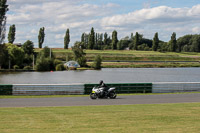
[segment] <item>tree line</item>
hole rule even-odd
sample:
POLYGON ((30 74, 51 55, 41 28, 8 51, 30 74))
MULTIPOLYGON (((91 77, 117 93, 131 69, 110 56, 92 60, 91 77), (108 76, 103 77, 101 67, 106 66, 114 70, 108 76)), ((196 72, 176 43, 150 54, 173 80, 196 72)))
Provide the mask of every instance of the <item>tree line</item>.
POLYGON ((96 33, 95 34, 93 26, 89 34, 85 33, 82 34, 80 43, 84 49, 105 50, 105 49, 120 50, 126 50, 124 49, 133 50, 151 51, 168 52, 200 52, 200 36, 199 34, 191 35, 187 35, 180 37, 177 40, 175 31, 172 33, 171 38, 168 42, 165 42, 159 39, 159 35, 158 32, 155 33, 153 39, 149 39, 144 37, 143 35, 136 32, 135 35, 132 32, 130 36, 127 36, 119 40, 118 39, 118 34, 116 30, 115 29, 112 33, 112 37, 108 36, 108 33, 96 33))
MULTIPOLYGON (((115 29, 112 33, 112 34, 111 38, 106 31, 103 35, 103 33, 95 33, 94 29, 92 26, 90 33, 82 33, 80 41, 75 42, 74 45, 79 42, 83 49, 98 50, 112 49, 113 50, 126 50, 124 49, 133 50, 153 51, 166 52, 200 52, 200 35, 198 34, 192 35, 187 35, 180 37, 177 40, 175 31, 172 33, 171 38, 168 42, 165 42, 159 39, 159 35, 158 32, 155 33, 153 39, 149 39, 144 37, 143 35, 136 32, 135 35, 132 32, 130 36, 127 36, 118 40, 118 33, 115 29)), ((8 36, 8 41, 9 43, 13 43, 15 39, 15 35, 16 29, 15 25, 11 25, 9 29, 8 36)), ((41 48, 44 41, 45 35, 45 28, 43 27, 39 29, 38 40, 38 47, 41 48)), ((64 38, 64 49, 68 49, 69 48, 70 38, 70 33, 69 29, 67 29, 64 38)))

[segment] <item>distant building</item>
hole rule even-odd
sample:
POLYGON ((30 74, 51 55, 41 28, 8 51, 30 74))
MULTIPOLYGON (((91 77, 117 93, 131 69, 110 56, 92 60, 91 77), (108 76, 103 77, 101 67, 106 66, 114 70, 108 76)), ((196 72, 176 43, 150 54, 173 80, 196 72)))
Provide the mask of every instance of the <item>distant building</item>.
POLYGON ((79 62, 74 61, 70 61, 64 64, 64 66, 65 66, 69 69, 76 69, 80 67, 81 66, 77 63, 79 62))

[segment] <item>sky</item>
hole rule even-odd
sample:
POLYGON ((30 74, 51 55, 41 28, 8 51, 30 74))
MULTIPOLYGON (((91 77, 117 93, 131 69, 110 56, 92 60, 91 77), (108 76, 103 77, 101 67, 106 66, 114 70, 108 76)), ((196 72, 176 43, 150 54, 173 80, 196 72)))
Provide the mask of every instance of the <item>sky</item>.
MULTIPOLYGON (((141 33, 146 38, 152 39, 155 33, 158 31, 159 39, 165 41, 169 41, 173 32, 176 32, 177 38, 187 34, 200 34, 200 0, 55 0, 8 0, 9 10, 6 15, 7 17, 7 34, 11 24, 15 24, 16 28, 16 36, 15 43, 23 43, 28 40, 33 41, 36 49, 38 46, 38 35, 40 27, 45 27, 45 40, 43 46, 47 46, 53 48, 64 48, 64 34, 69 27, 71 40, 69 45, 73 46, 75 41, 80 41, 81 35, 83 33, 89 33, 93 26, 96 33, 104 33, 106 32, 111 36, 113 30, 117 30, 118 34, 118 40, 137 32, 141 33)), ((7 36, 5 41, 7 43, 7 36)))

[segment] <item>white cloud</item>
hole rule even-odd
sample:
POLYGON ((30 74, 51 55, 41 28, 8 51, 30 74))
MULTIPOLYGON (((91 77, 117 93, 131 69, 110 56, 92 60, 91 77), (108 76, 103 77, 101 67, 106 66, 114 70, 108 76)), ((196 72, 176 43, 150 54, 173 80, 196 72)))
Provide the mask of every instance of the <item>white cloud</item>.
POLYGON ((129 14, 115 15, 111 17, 106 17, 102 19, 102 26, 120 26, 129 24, 134 25, 134 24, 147 23, 167 23, 186 22, 190 22, 194 21, 198 18, 199 21, 200 19, 200 5, 198 5, 191 8, 192 9, 186 8, 173 8, 165 6, 161 6, 153 8, 143 9, 128 13, 129 14))
POLYGON ((193 29, 192 27, 192 32, 196 34, 199 34, 200 32, 200 27, 194 27, 193 29))
POLYGON ((55 39, 63 39, 64 38, 64 34, 57 34, 55 37, 55 39))
POLYGON ((30 0, 32 1, 24 0, 8 0, 10 10, 7 15, 7 25, 16 24, 17 34, 16 41, 24 43, 27 39, 34 41, 37 45, 37 35, 40 27, 45 27, 45 34, 46 32, 45 41, 46 45, 53 45, 59 47, 63 47, 63 38, 67 28, 71 29, 70 30, 71 40, 71 46, 76 41, 80 40, 80 37, 83 32, 89 32, 92 26, 94 27, 96 32, 105 32, 110 33, 114 30, 118 31, 119 38, 129 35, 132 32, 141 32, 146 37, 152 38, 155 32, 162 32, 160 37, 165 40, 169 39, 172 32, 176 32, 180 35, 195 33, 199 33, 200 28, 200 5, 196 5, 191 8, 174 8, 165 6, 161 6, 152 8, 146 8, 122 14, 117 13, 117 9, 122 7, 114 3, 106 3, 101 5, 93 4, 89 4, 80 0, 73 0, 75 1, 67 0, 30 0), (54 44, 59 42, 61 44, 54 44))

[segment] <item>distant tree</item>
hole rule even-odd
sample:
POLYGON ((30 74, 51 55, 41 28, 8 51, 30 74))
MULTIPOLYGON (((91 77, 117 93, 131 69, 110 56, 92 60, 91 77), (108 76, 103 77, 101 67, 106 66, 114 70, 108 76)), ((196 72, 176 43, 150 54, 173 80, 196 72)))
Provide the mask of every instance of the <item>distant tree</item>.
POLYGON ((104 36, 104 45, 109 45, 108 42, 108 35, 105 31, 104 36))
POLYGON ((8 54, 8 50, 5 44, 1 44, 3 45, 0 45, 0 69, 4 67, 4 68, 7 67, 8 63, 8 56, 9 58, 8 54))
POLYGON ((55 65, 54 67, 53 59, 41 57, 39 58, 37 58, 36 63, 36 70, 39 71, 48 71, 55 70, 55 65))
POLYGON ((119 42, 118 40, 117 47, 118 50, 123 50, 127 48, 128 46, 130 49, 129 45, 130 46, 131 41, 127 35, 124 39, 123 37, 119 42))
POLYGON ((101 34, 103 33, 99 34, 98 45, 98 49, 101 50, 103 49, 103 34, 101 34))
POLYGON ((81 43, 82 42, 75 42, 74 47, 73 45, 72 50, 74 54, 74 59, 78 62, 81 67, 87 66, 86 65, 86 60, 87 62, 85 55, 86 55, 83 50, 81 43))
POLYGON ((131 34, 131 38, 133 41, 134 36, 132 32, 131 34))
POLYGON ((5 17, 7 10, 8 12, 8 9, 7 0, 0 0, 0 44, 2 44, 5 38, 6 30, 6 15, 5 17))
POLYGON ((190 47, 188 45, 184 45, 182 49, 183 52, 190 52, 190 47))
POLYGON ((89 44, 89 35, 86 33, 82 33, 81 38, 81 42, 83 50, 84 49, 89 49, 88 42, 89 44))
POLYGON ((72 50, 74 54, 74 59, 76 60, 81 57, 85 55, 85 54, 82 47, 81 42, 75 42, 74 47, 73 45, 72 50))
POLYGON ((102 59, 100 55, 97 55, 94 60, 94 61, 93 65, 94 69, 101 69, 102 59))
POLYGON ((98 44, 99 34, 97 32, 95 35, 95 44, 93 49, 99 50, 98 49, 98 44))
POLYGON ((51 48, 48 48, 47 46, 45 47, 41 50, 37 56, 36 65, 36 70, 39 71, 46 71, 55 70, 54 60, 52 52, 50 49, 51 48), (51 59, 50 56, 50 51, 51 53, 51 59))
POLYGON ((85 33, 82 33, 81 38, 81 42, 84 43, 85 41, 85 33))
POLYGON ((134 46, 134 37, 133 33, 131 33, 130 42, 128 46, 130 50, 132 50, 134 46))
POLYGON ((192 50, 190 51, 195 52, 200 52, 200 35, 194 35, 191 41, 192 41, 192 50))
POLYGON ((10 44, 6 44, 8 49, 9 56, 12 66, 15 65, 22 66, 25 54, 23 49, 19 47, 15 46, 17 45, 10 44))
POLYGON ((137 49, 143 51, 148 51, 149 49, 148 45, 146 44, 143 44, 139 45, 137 49))
POLYGON ((159 52, 168 52, 169 50, 169 46, 170 48, 169 43, 161 41, 160 40, 158 47, 159 52))
POLYGON ((28 40, 22 45, 22 49, 24 50, 25 54, 26 54, 30 55, 34 53, 34 45, 32 41, 28 40))
POLYGON ((8 42, 13 44, 13 43, 15 39, 15 34, 16 30, 15 25, 11 25, 9 29, 8 38, 8 42))
POLYGON ((137 50, 137 48, 139 44, 139 36, 138 32, 136 32, 134 40, 134 50, 137 50))
POLYGON ((185 52, 189 52, 189 48, 191 44, 192 46, 192 41, 191 40, 193 37, 193 35, 186 35, 177 39, 178 52, 181 52, 183 50, 185 52), (186 46, 185 48, 183 47, 186 46))
POLYGON ((95 41, 95 35, 94 28, 92 27, 89 37, 89 41, 88 46, 89 44, 88 48, 90 49, 94 49, 95 41))
POLYGON ((38 42, 39 48, 42 48, 42 45, 44 41, 45 35, 45 28, 43 26, 41 29, 40 27, 38 38, 38 42))
POLYGON ((176 34, 174 31, 171 37, 171 40, 169 41, 170 49, 171 52, 176 52, 177 45, 176 34))
POLYGON ((81 38, 81 43, 82 43, 84 50, 86 48, 85 39, 85 33, 82 33, 81 38))
POLYGON ((156 32, 153 39, 153 46, 152 47, 153 51, 157 51, 159 43, 158 33, 156 32))
POLYGON ((84 39, 85 42, 83 48, 88 49, 89 47, 89 34, 86 34, 85 32, 84 39))
POLYGON ((112 44, 111 42, 112 46, 111 45, 112 49, 112 50, 116 50, 117 48, 118 39, 117 35, 117 31, 115 29, 112 33, 112 44))
POLYGON ((22 49, 24 50, 25 54, 23 64, 24 62, 24 66, 31 66, 33 61, 34 51, 34 45, 32 41, 28 40, 22 45, 22 49))
POLYGON ((67 29, 64 39, 64 49, 68 49, 68 47, 70 40, 70 34, 69 29, 67 29))

